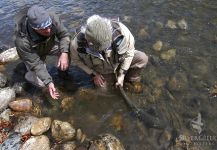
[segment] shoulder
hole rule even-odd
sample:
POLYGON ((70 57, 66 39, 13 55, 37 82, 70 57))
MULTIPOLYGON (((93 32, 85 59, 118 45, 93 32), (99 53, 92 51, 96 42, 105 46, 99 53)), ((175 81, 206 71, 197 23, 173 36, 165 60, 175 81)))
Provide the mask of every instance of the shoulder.
POLYGON ((20 49, 29 51, 31 46, 30 47, 30 43, 28 39, 27 38, 17 37, 16 37, 15 41, 15 45, 17 48, 17 50, 21 50, 20 49))

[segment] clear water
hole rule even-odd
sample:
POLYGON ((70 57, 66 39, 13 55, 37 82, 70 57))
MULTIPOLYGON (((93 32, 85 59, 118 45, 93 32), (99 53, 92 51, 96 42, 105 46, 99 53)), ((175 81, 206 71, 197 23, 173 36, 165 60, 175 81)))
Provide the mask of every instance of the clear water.
MULTIPOLYGON (((51 1, 37 0, 0 0, 0 46, 13 47, 14 20, 16 14, 21 12, 33 4, 39 4, 50 10, 60 14, 64 24, 72 35, 75 28, 82 24, 91 14, 98 14, 108 17, 119 17, 122 22, 128 26, 135 37, 137 49, 145 52, 154 59, 143 72, 143 84, 145 88, 145 92, 139 95, 134 95, 133 98, 138 106, 148 108, 152 106, 156 107, 167 120, 168 126, 177 129, 181 135, 198 135, 197 131, 191 128, 190 121, 201 113, 204 124, 202 135, 217 136, 217 131, 216 127, 217 121, 216 117, 217 113, 217 100, 211 96, 210 91, 216 83, 217 75, 216 57, 217 55, 217 17, 216 19, 217 4, 216 0, 135 0, 112 0, 108 1, 94 0, 82 0, 78 1, 74 0, 65 0, 61 1, 55 0, 51 1), (163 61, 160 57, 160 52, 155 52, 151 47, 158 39, 164 43, 163 50, 176 49, 176 57, 169 62, 163 61), (170 29, 165 27, 168 20, 178 21, 184 18, 188 25, 188 30, 174 29, 170 29), (175 91, 170 88, 169 84, 173 76, 178 74, 182 74, 176 78, 181 82, 176 83, 183 87, 175 91), (145 29, 149 36, 141 36, 141 29, 145 29), (163 86, 158 86, 160 81, 163 86), (161 94, 157 94, 160 90, 161 94)), ((157 140, 160 136, 160 130, 148 129, 130 114, 121 96, 116 93, 109 95, 103 95, 98 92, 92 95, 91 99, 87 100, 76 92, 65 92, 63 87, 63 95, 69 97, 75 97, 73 106, 71 111, 66 113, 56 111, 52 113, 52 117, 62 120, 70 121, 74 119, 74 125, 80 128, 90 137, 107 132, 114 134, 122 141, 127 150, 132 150, 159 149, 160 146, 157 140), (111 122, 116 118, 120 118, 120 129, 111 122)), ((216 140, 212 144, 202 143, 198 147, 202 149, 216 149, 216 140)), ((14 64, 7 64, 6 75, 11 76, 14 64)))

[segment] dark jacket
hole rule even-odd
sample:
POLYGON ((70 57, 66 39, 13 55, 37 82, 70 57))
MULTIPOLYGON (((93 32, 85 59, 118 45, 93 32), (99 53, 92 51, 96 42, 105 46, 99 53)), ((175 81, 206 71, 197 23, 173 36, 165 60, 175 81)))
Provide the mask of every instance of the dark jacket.
POLYGON ((63 24, 60 21, 58 17, 54 14, 49 14, 52 19, 51 36, 48 38, 41 36, 34 31, 29 25, 28 23, 28 19, 25 15, 17 24, 16 36, 15 43, 18 54, 20 58, 27 66, 30 70, 35 72, 38 77, 42 80, 45 85, 46 85, 53 81, 47 70, 44 64, 46 57, 49 53, 55 44, 59 43, 59 48, 61 53, 64 52, 68 53, 69 52, 69 48, 70 36, 63 24))

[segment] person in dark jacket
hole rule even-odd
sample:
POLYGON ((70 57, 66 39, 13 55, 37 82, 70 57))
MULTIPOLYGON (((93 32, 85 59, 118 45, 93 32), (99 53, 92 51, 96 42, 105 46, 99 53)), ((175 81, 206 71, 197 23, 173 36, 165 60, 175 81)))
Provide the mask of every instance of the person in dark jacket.
POLYGON ((15 43, 18 54, 20 58, 24 63, 28 71, 25 75, 26 80, 35 85, 39 87, 47 87, 49 91, 50 95, 53 99, 58 99, 59 95, 58 91, 57 91, 52 79, 46 68, 45 60, 47 55, 55 54, 59 56, 57 67, 62 71, 66 71, 69 66, 69 50, 70 36, 63 24, 60 21, 57 15, 47 12, 44 8, 37 5, 34 5, 28 9, 27 15, 23 16, 18 22, 17 26, 15 43))

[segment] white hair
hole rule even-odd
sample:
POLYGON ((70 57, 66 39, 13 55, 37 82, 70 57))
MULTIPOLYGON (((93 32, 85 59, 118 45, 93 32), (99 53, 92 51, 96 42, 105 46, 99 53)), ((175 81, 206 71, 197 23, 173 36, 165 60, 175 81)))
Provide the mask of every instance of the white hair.
POLYGON ((97 20, 101 19, 105 22, 110 25, 111 29, 112 29, 111 21, 108 19, 104 17, 102 17, 98 15, 96 15, 96 14, 91 16, 87 19, 86 23, 87 25, 91 23, 96 21, 97 20))

